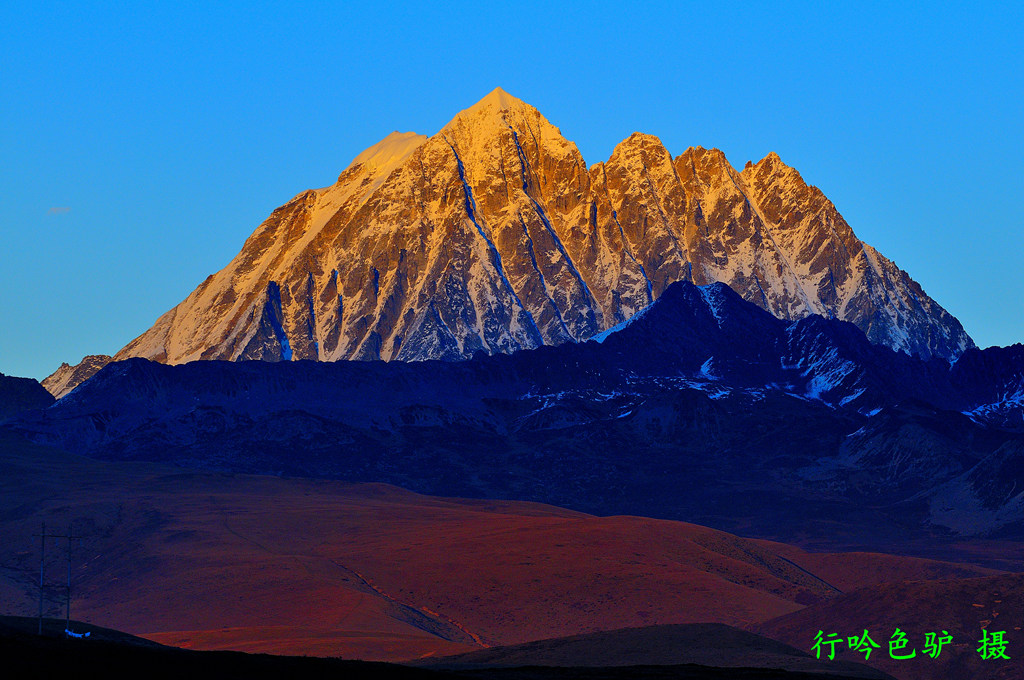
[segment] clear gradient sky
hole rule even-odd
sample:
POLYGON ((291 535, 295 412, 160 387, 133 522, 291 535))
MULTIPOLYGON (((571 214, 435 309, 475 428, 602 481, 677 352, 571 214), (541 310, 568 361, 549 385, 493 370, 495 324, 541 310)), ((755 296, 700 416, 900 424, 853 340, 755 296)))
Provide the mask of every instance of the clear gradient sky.
POLYGON ((89 353, 114 353, 231 259, 271 210, 306 188, 328 186, 357 153, 395 129, 430 134, 498 85, 540 109, 593 162, 607 159, 616 144, 636 130, 658 135, 674 155, 693 145, 721 148, 736 167, 774 151, 830 197, 857 233, 913 276, 962 323, 980 346, 1024 341, 1024 206, 1024 58, 1021 3, 889 7, 889 3, 648 3, 636 10, 619 3, 537 3, 312 4, 255 8, 239 3, 167 3, 144 9, 133 3, 2 3, 0 19, 0 372, 39 378, 89 353))

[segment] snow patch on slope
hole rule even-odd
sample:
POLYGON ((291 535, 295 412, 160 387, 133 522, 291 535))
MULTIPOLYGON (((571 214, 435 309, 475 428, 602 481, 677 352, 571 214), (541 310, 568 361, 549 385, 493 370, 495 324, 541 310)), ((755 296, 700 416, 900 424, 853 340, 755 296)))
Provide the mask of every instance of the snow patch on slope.
POLYGON ((599 343, 603 343, 609 337, 613 334, 619 332, 645 316, 649 310, 653 307, 653 303, 641 309, 628 319, 610 328, 595 335, 591 339, 599 343))
POLYGON ((723 315, 723 302, 721 293, 714 284, 697 287, 703 299, 709 310, 714 317, 719 327, 722 327, 723 315))

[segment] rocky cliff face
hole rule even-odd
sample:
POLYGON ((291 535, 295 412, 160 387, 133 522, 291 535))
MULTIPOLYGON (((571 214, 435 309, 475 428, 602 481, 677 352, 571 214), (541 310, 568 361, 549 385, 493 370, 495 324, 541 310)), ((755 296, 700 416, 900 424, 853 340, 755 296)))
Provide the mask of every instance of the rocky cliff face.
POLYGON ((874 342, 924 357, 955 358, 974 345, 961 326, 905 273, 856 237, 832 203, 773 153, 738 173, 717 149, 690 148, 674 159, 656 137, 637 133, 620 143, 608 161, 587 167, 578 149, 534 108, 498 89, 455 118, 433 137, 394 133, 358 156, 331 187, 304 192, 273 212, 230 263, 118 353, 116 358, 143 357, 172 364, 204 359, 243 360, 456 359, 587 339, 631 317, 679 279, 700 285, 720 281, 779 318, 793 319, 813 314, 854 322, 874 342))

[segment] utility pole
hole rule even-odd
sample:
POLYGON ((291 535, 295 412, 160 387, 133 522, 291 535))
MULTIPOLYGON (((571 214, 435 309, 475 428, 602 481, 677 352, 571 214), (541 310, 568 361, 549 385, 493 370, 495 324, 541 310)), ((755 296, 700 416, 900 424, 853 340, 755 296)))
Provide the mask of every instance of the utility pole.
POLYGON ((41 539, 40 567, 39 586, 39 603, 38 626, 38 635, 42 635, 43 604, 44 592, 44 568, 45 550, 46 530, 45 521, 42 525, 42 530, 40 535, 41 539))
POLYGON ((72 524, 69 522, 67 538, 68 539, 67 560, 67 574, 66 597, 66 620, 65 631, 70 630, 71 571, 72 571, 72 541, 75 537, 72 528, 72 524))
POLYGON ((33 535, 41 538, 40 559, 39 592, 38 635, 42 636, 44 607, 45 579, 45 546, 47 538, 67 538, 67 577, 65 610, 66 618, 65 630, 70 629, 70 604, 72 559, 71 561, 72 540, 80 537, 73 534, 72 525, 69 523, 67 534, 47 534, 45 521, 42 525, 41 533, 33 535))

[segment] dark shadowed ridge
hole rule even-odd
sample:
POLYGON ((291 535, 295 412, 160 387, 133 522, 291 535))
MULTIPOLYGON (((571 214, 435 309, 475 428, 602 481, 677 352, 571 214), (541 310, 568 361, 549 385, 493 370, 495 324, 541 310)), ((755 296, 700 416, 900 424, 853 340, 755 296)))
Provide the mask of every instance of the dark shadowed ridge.
POLYGON ((46 408, 54 402, 54 398, 35 379, 7 376, 0 372, 0 423, 26 411, 46 408))
POLYGON ((852 324, 818 317, 782 322, 720 283, 702 287, 678 281, 647 309, 595 340, 456 362, 197 362, 171 366, 135 359, 112 363, 50 409, 22 415, 11 426, 33 439, 99 458, 156 460, 209 469, 388 482, 425 493, 536 500, 601 514, 628 513, 681 519, 788 541, 797 537, 883 544, 907 540, 920 525, 973 535, 1024 531, 1024 511, 1013 498, 1024 486, 1024 474, 1018 466, 1024 423, 1024 354, 1021 347, 967 351, 959 361, 923 360, 873 344, 852 324), (855 528, 842 519, 871 507, 876 529, 855 528), (994 486, 986 470, 1001 474, 994 486))

